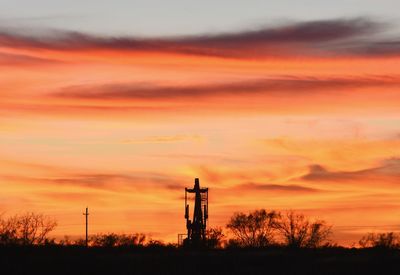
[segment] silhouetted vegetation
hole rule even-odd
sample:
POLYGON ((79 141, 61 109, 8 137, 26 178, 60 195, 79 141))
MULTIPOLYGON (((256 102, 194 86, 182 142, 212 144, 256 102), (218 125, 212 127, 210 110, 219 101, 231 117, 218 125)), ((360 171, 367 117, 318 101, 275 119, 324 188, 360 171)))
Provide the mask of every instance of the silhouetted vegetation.
POLYGON ((90 246, 101 247, 126 247, 139 246, 143 246, 145 245, 146 237, 144 234, 121 234, 110 233, 106 234, 97 234, 92 236, 89 240, 89 244, 90 246))
POLYGON ((226 227, 234 234, 234 239, 229 240, 228 247, 250 247, 257 248, 281 245, 293 248, 316 248, 329 245, 329 238, 332 234, 331 227, 327 225, 325 221, 321 220, 313 221, 301 214, 293 211, 289 211, 285 213, 281 213, 276 211, 267 211, 263 209, 253 211, 248 214, 240 213, 234 213, 226 227))
POLYGON ((8 218, 0 217, 0 245, 42 245, 55 242, 47 237, 53 231, 57 224, 55 220, 49 217, 42 214, 38 214, 31 212, 19 215, 15 215, 8 218))
POLYGON ((227 223, 227 228, 234 234, 235 239, 230 240, 230 246, 249 247, 265 247, 274 243, 274 232, 276 228, 276 221, 279 215, 278 213, 274 211, 268 212, 263 209, 261 210, 256 210, 248 214, 242 213, 235 213, 231 218, 228 224, 227 223))
POLYGON ((67 236, 57 241, 48 237, 57 224, 54 220, 41 214, 28 213, 0 219, 0 235, 1 239, 0 254, 0 263, 2 267, 2 274, 171 274, 264 274, 268 273, 273 274, 397 274, 400 267, 400 237, 395 233, 368 234, 361 239, 359 249, 330 246, 331 227, 324 221, 320 220, 313 221, 301 214, 291 211, 283 213, 261 209, 246 213, 237 213, 232 216, 227 225, 227 233, 222 227, 208 228, 206 249, 194 250, 172 244, 166 244, 140 233, 132 234, 121 234, 111 233, 90 235, 89 247, 85 247, 85 239, 72 239, 67 236), (233 238, 228 241, 226 234, 233 238))
POLYGON ((372 248, 370 247, 377 248, 392 249, 396 249, 400 248, 400 235, 393 232, 388 232, 386 233, 369 233, 360 240, 359 243, 360 247, 365 248, 372 248))
MULTIPOLYGON (((130 234, 102 233, 98 233, 90 236, 88 242, 88 247, 94 247, 111 248, 120 247, 129 248, 136 247, 134 248, 143 247, 147 247, 164 246, 165 244, 161 241, 150 239, 144 234, 140 233, 130 234)), ((65 237, 55 244, 62 246, 86 246, 86 241, 84 238, 72 239, 68 236, 63 236, 65 237)))
POLYGON ((222 248, 225 242, 225 236, 221 227, 217 227, 213 228, 209 228, 206 233, 207 237, 206 241, 207 241, 206 247, 209 248, 214 249, 218 249, 222 248))
POLYGON ((329 245, 329 237, 332 235, 331 226, 328 226, 324 220, 311 221, 306 217, 302 214, 293 211, 289 211, 284 214, 279 214, 279 217, 276 222, 275 226, 282 236, 284 240, 284 245, 285 245, 291 248, 315 248, 329 245))

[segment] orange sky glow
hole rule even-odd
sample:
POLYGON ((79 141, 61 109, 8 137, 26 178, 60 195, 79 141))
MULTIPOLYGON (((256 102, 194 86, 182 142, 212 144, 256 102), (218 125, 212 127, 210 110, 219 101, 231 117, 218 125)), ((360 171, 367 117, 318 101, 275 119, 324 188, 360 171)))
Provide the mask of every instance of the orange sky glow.
POLYGON ((357 242, 365 232, 400 231, 400 54, 383 54, 325 51, 328 46, 319 48, 322 53, 310 54, 309 45, 316 39, 295 44, 279 37, 267 45, 256 41, 243 45, 230 36, 222 38, 235 45, 229 47, 215 37, 169 41, 151 41, 132 49, 96 38, 37 39, 0 33, 0 211, 6 215, 28 211, 41 212, 56 218, 59 224, 53 235, 84 236, 84 207, 90 208, 90 232, 146 233, 157 239, 175 242, 178 233, 185 233, 183 201, 184 187, 191 187, 196 176, 202 185, 210 188, 210 226, 224 226, 233 212, 259 209, 298 210, 314 218, 324 219, 333 225, 334 241, 346 245, 357 242))

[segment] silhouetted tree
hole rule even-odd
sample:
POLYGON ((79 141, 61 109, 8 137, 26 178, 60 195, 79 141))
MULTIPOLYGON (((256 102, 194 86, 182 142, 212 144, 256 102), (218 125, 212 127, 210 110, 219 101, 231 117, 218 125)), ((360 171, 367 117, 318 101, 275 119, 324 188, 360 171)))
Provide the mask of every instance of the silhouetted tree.
POLYGON ((32 211, 27 213, 6 218, 0 218, 0 240, 2 244, 6 244, 31 245, 40 245, 47 244, 55 240, 49 240, 48 237, 49 233, 57 226, 57 222, 53 219, 49 217, 42 214, 33 213, 32 211))
POLYGON ((361 240, 359 242, 360 247, 365 248, 371 247, 380 248, 384 248, 391 249, 400 248, 400 236, 397 234, 393 232, 389 232, 385 233, 369 233, 365 236, 363 236, 361 240))
POLYGON ((290 211, 284 214, 279 214, 279 218, 275 224, 276 228, 281 234, 283 238, 285 245, 292 248, 315 248, 330 244, 329 243, 329 238, 332 233, 331 226, 328 226, 325 221, 319 220, 312 222, 306 217, 302 214, 297 213, 293 211, 290 211))
POLYGON ((224 241, 225 236, 221 227, 214 227, 216 228, 211 228, 207 229, 206 235, 207 235, 206 241, 208 249, 209 248, 222 248, 224 241))
POLYGON ((38 214, 31 212, 19 216, 17 218, 19 226, 19 234, 24 245, 43 244, 46 240, 46 238, 51 231, 57 226, 57 222, 53 219, 49 217, 42 214, 38 214))
POLYGON ((234 243, 239 246, 244 247, 264 247, 273 244, 274 240, 273 232, 275 228, 276 221, 278 217, 278 213, 274 211, 268 212, 263 209, 259 210, 256 210, 248 214, 242 213, 235 213, 231 218, 228 224, 227 223, 227 228, 232 232, 235 237, 235 239, 230 243, 234 243))

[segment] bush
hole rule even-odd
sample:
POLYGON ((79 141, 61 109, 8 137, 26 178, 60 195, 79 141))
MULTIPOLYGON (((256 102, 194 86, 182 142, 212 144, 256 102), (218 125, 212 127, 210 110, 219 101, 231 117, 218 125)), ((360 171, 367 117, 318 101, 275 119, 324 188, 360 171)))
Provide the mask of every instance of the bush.
POLYGON ((107 234, 97 234, 92 236, 89 240, 89 242, 90 246, 103 247, 131 247, 144 246, 146 238, 147 237, 143 234, 138 233, 134 234, 121 234, 109 233, 107 234))
POLYGON ((206 245, 208 248, 217 249, 222 248, 224 244, 225 240, 225 236, 221 227, 216 227, 214 228, 209 228, 206 233, 207 238, 206 239, 206 245))

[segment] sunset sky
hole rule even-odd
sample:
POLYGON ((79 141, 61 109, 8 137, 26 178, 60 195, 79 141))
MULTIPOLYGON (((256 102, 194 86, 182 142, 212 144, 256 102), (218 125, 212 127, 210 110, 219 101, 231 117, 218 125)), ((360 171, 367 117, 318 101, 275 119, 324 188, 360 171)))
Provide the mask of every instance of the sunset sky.
POLYGON ((357 242, 365 232, 400 231, 400 4, 398 0, 278 1, 177 1, 100 1, 0 0, 0 212, 6 216, 27 211, 41 212, 57 219, 59 225, 52 235, 84 236, 84 207, 89 206, 90 233, 107 232, 127 233, 142 232, 165 241, 176 241, 177 234, 185 232, 183 199, 184 187, 191 187, 196 176, 202 185, 210 188, 210 226, 224 226, 234 212, 258 209, 297 210, 317 219, 324 219, 333 226, 334 241, 347 245, 357 242))

